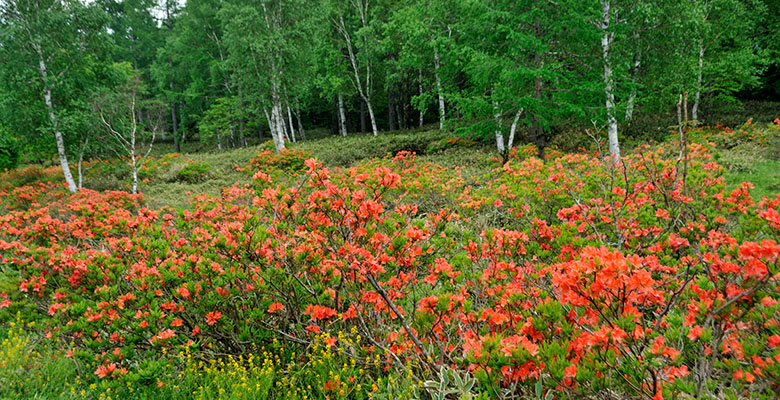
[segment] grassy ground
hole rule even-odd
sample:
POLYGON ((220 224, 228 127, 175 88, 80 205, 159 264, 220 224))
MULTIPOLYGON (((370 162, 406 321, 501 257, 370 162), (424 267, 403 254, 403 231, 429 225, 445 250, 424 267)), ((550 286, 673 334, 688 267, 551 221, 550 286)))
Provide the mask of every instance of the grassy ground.
MULTIPOLYGON (((324 131, 311 131, 307 140, 288 144, 288 148, 305 151, 331 167, 348 167, 366 158, 380 158, 403 150, 416 152, 422 160, 436 163, 449 168, 463 167, 463 177, 475 179, 496 166, 494 159, 498 156, 489 144, 480 144, 470 147, 456 147, 441 151, 432 151, 431 146, 449 136, 433 128, 408 131, 387 132, 375 137, 364 134, 357 134, 346 137, 333 136, 324 131)), ((182 157, 173 160, 162 178, 141 184, 140 189, 146 197, 150 207, 170 206, 175 208, 186 206, 192 196, 198 194, 219 195, 221 189, 236 184, 246 184, 252 181, 247 173, 237 171, 236 167, 246 166, 252 158, 262 151, 272 149, 267 141, 244 148, 217 150, 198 143, 185 143, 182 148, 182 157), (176 179, 176 173, 187 164, 193 162, 205 163, 211 170, 203 179, 192 182, 176 179)), ((742 182, 748 181, 754 184, 753 194, 758 198, 780 192, 780 161, 777 157, 780 152, 775 141, 769 148, 740 147, 719 150, 717 160, 726 168, 725 177, 728 189, 736 188, 742 182)), ((155 145, 155 155, 161 156, 173 150, 172 142, 155 145)))
MULTIPOLYGON (((403 151, 411 151, 419 154, 424 161, 430 161, 449 167, 464 166, 463 176, 475 176, 488 171, 495 165, 490 160, 496 156, 489 148, 482 146, 475 146, 467 148, 458 147, 442 151, 432 151, 429 147, 434 143, 448 137, 446 133, 435 130, 424 130, 385 132, 376 137, 364 134, 351 135, 346 137, 317 134, 311 134, 309 139, 295 143, 287 143, 288 148, 306 152, 317 158, 329 167, 348 167, 364 159, 385 157, 403 151)), ((180 158, 169 160, 170 164, 160 178, 140 185, 140 190, 146 197, 150 207, 170 206, 175 208, 185 206, 192 195, 203 193, 211 195, 218 195, 221 189, 236 184, 246 184, 252 182, 249 174, 237 171, 236 167, 245 167, 252 158, 262 151, 272 149, 267 142, 243 148, 230 149, 218 151, 214 149, 207 150, 197 144, 184 144, 180 158), (192 183, 176 179, 176 172, 191 162, 205 163, 211 171, 203 179, 192 183)), ((173 149, 172 144, 164 143, 155 147, 155 156, 160 157, 173 149)))
POLYGON ((747 171, 728 171, 725 175, 727 185, 727 189, 735 189, 742 182, 750 182, 755 186, 752 192, 755 198, 760 198, 766 196, 770 196, 776 193, 780 192, 780 161, 776 160, 768 160, 764 159, 759 161, 754 164, 752 169, 747 171))
MULTIPOLYGON (((435 163, 450 168, 461 167, 462 177, 474 181, 498 165, 494 160, 497 155, 489 143, 439 150, 435 146, 450 135, 429 127, 421 130, 384 133, 377 137, 369 135, 331 136, 323 131, 311 131, 308 140, 287 145, 291 148, 309 153, 330 167, 347 167, 366 158, 382 157, 402 151, 415 151, 422 161, 435 163)), ((267 143, 256 143, 246 148, 230 149, 219 151, 197 143, 184 143, 181 156, 173 158, 163 158, 174 149, 172 143, 161 143, 155 146, 154 156, 158 160, 165 159, 165 166, 151 174, 148 182, 141 184, 140 189, 147 198, 147 205, 152 208, 167 206, 176 208, 186 206, 192 196, 201 193, 218 196, 222 188, 251 182, 250 174, 235 169, 247 165, 257 154, 270 148, 267 143), (199 179, 190 180, 182 179, 182 171, 194 164, 206 166, 206 171, 199 179)), ((42 341, 18 323, 0 329, 0 386, 1 398, 31 398, 24 394, 34 387, 37 398, 106 398, 104 388, 93 385, 81 385, 75 378, 79 373, 71 368, 72 364, 60 350, 47 347, 42 341), (71 382, 73 386, 65 387, 58 383, 71 382)), ((726 168, 725 174, 727 189, 733 189, 746 180, 754 184, 753 195, 759 197, 780 193, 780 150, 775 139, 768 147, 740 146, 718 150, 716 161, 726 168)), ((228 366, 221 369, 209 369, 194 367, 193 379, 180 387, 149 387, 147 392, 134 398, 192 398, 196 391, 205 398, 230 397, 223 392, 231 389, 235 374, 248 377, 260 393, 267 393, 266 382, 273 369, 249 376, 241 367, 228 366)), ((126 187, 127 176, 119 173, 110 177, 97 176, 105 172, 96 166, 86 186, 121 189, 126 187)), ((126 172, 126 166, 119 165, 116 169, 126 172)), ((246 393, 245 388, 238 387, 232 389, 246 393)), ((7 289, 0 287, 0 293, 7 289)))

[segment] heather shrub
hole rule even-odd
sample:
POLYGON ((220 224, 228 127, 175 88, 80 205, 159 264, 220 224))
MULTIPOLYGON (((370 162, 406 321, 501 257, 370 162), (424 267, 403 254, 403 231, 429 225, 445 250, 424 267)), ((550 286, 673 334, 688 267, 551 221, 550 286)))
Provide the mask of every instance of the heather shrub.
POLYGON ((423 161, 410 152, 361 162, 349 168, 330 168, 297 152, 278 155, 261 153, 245 171, 252 174, 255 185, 225 187, 218 196, 197 195, 185 209, 148 209, 142 195, 84 190, 71 196, 55 185, 1 190, 0 261, 4 279, 0 295, 0 319, 21 312, 95 384, 113 390, 128 383, 162 387, 181 385, 200 393, 241 393, 225 376, 234 370, 251 380, 259 396, 275 391, 295 397, 367 398, 371 396, 497 398, 648 398, 771 397, 778 391, 779 323, 780 195, 753 198, 749 182, 727 191, 710 136, 689 131, 690 143, 682 151, 675 135, 659 145, 637 147, 615 164, 594 153, 564 154, 551 150, 543 163, 531 147, 516 148, 509 160, 473 182, 462 178, 459 171, 423 161), (223 363, 205 370, 188 356, 223 363))

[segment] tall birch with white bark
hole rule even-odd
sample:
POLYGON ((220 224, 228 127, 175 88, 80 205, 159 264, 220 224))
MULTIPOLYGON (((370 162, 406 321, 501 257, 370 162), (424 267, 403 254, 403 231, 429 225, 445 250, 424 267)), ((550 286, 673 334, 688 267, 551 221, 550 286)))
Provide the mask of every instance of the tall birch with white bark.
POLYGON ((68 133, 63 122, 63 115, 74 112, 88 95, 83 90, 77 91, 69 84, 79 74, 84 72, 95 60, 94 56, 100 54, 103 47, 105 16, 91 4, 75 0, 0 0, 0 58, 11 73, 22 75, 35 71, 25 76, 22 81, 27 83, 15 89, 29 94, 29 98, 37 98, 44 117, 39 123, 42 130, 52 135, 65 182, 70 193, 79 189, 70 168, 68 146, 68 133))
POLYGON ((372 4, 369 0, 351 0, 347 6, 335 8, 335 13, 332 17, 332 22, 342 41, 346 52, 345 56, 350 67, 350 81, 368 110, 373 136, 378 136, 377 122, 372 101, 372 93, 374 84, 375 64, 378 60, 374 59, 375 55, 374 49, 376 45, 371 25, 374 14, 372 4))

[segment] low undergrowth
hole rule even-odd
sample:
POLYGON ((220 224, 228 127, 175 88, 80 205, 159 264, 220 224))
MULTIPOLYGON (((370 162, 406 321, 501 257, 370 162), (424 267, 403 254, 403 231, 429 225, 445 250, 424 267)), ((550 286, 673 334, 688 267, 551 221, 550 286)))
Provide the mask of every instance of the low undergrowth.
POLYGON ((57 181, 0 190, 0 320, 4 326, 0 356, 1 396, 23 397, 22 387, 40 386, 41 397, 114 398, 656 398, 775 398, 780 391, 780 335, 779 314, 780 196, 769 181, 766 196, 756 197, 750 181, 732 187, 725 178, 730 172, 718 162, 726 152, 743 145, 770 146, 780 129, 778 122, 768 126, 745 125, 738 129, 704 128, 687 132, 688 145, 682 149, 675 136, 660 144, 640 146, 613 165, 592 150, 569 155, 550 149, 544 163, 531 145, 515 149, 506 164, 475 154, 475 166, 453 167, 447 154, 479 153, 459 144, 423 158, 403 150, 348 165, 324 163, 314 149, 300 146, 280 155, 260 151, 231 167, 247 183, 224 186, 215 194, 195 194, 184 208, 150 206, 146 196, 117 191, 66 193, 57 181))

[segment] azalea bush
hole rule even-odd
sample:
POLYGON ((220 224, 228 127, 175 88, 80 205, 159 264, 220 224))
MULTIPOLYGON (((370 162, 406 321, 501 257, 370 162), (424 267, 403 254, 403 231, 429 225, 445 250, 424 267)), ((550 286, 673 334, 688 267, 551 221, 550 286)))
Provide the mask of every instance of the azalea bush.
POLYGON ((567 398, 610 396, 615 398, 772 397, 779 392, 780 333, 779 316, 780 194, 754 200, 748 183, 727 192, 721 166, 714 162, 712 136, 688 131, 691 142, 683 146, 673 138, 657 146, 642 146, 614 163, 594 152, 568 155, 549 150, 546 162, 536 158, 533 146, 512 151, 509 162, 476 179, 464 180, 459 171, 422 161, 409 151, 345 168, 330 168, 303 152, 261 153, 246 169, 255 183, 224 188, 219 196, 194 196, 186 209, 147 209, 143 195, 83 190, 70 196, 57 184, 19 187, 0 191, 1 319, 18 314, 30 321, 88 377, 105 385, 180 385, 190 367, 174 355, 182 353, 202 362, 257 353, 263 346, 276 366, 251 376, 261 393, 311 385, 310 395, 334 398, 365 398, 369 394, 412 397, 567 398))

